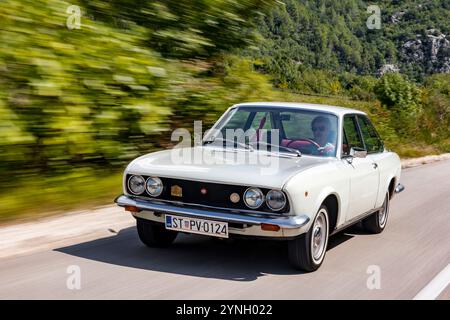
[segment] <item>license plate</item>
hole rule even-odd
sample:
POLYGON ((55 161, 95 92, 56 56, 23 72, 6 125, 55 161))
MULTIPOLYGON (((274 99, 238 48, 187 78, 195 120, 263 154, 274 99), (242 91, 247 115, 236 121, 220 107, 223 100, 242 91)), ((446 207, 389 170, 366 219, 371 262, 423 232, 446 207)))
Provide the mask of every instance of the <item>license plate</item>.
POLYGON ((165 225, 166 229, 185 232, 206 235, 225 238, 228 238, 228 223, 216 221, 193 218, 184 217, 169 215, 165 215, 165 225))

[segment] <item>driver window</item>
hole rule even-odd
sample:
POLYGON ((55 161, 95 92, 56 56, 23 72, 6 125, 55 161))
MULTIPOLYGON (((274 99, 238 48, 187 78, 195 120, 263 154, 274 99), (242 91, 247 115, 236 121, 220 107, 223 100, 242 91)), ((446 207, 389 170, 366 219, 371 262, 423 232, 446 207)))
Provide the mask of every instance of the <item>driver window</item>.
POLYGON ((368 118, 364 116, 358 116, 358 121, 366 146, 368 153, 378 153, 383 151, 384 147, 382 141, 380 140, 378 135, 374 127, 368 118))
POLYGON ((364 149, 364 144, 358 130, 357 120, 355 115, 346 115, 344 118, 344 136, 342 149, 344 155, 349 155, 351 147, 364 149))

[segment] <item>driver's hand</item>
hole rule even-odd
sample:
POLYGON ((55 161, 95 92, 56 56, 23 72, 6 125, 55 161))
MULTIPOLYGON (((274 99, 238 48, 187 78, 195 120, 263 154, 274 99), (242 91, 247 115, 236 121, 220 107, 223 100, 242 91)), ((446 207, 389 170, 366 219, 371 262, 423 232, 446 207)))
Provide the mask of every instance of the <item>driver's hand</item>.
POLYGON ((318 148, 318 151, 322 153, 334 153, 335 149, 335 146, 333 144, 329 143, 328 142, 325 146, 318 148))

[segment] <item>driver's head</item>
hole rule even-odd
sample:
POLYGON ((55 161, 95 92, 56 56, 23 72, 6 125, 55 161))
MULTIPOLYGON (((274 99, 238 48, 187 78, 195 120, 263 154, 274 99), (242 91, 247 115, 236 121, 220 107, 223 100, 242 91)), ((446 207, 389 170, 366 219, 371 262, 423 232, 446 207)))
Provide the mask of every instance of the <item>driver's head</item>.
POLYGON ((330 129, 331 125, 330 120, 326 117, 322 116, 318 116, 313 119, 313 120, 311 124, 311 128, 314 136, 314 140, 322 146, 326 144, 327 142, 330 129))

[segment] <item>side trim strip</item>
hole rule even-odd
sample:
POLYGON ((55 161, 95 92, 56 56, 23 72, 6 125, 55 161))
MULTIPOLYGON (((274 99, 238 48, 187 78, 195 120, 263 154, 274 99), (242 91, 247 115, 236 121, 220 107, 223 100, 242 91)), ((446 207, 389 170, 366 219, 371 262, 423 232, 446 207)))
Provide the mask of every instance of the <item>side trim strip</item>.
POLYGON ((334 230, 330 235, 332 235, 337 233, 351 226, 352 225, 357 223, 363 219, 367 217, 373 213, 381 209, 382 207, 378 208, 376 208, 371 210, 352 219, 346 222, 342 225, 334 230))

